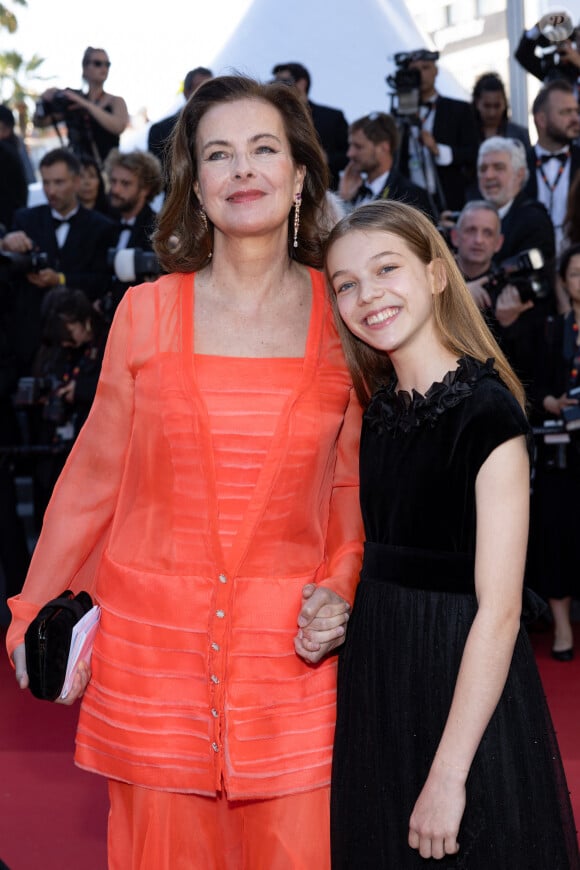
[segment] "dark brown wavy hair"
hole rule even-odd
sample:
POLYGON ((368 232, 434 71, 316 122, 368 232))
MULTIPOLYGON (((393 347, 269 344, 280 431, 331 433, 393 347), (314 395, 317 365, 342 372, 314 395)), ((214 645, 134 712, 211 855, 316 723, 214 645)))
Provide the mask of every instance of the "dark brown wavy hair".
POLYGON ((318 268, 322 267, 322 234, 320 215, 328 186, 327 164, 307 106, 293 88, 285 84, 274 83, 264 84, 240 75, 216 77, 203 83, 190 98, 183 109, 172 136, 169 151, 170 159, 169 190, 158 220, 158 227, 154 237, 154 247, 163 268, 169 272, 188 272, 198 270, 208 262, 213 246, 213 228, 209 219, 207 231, 202 219, 199 201, 194 190, 194 184, 198 179, 196 144, 198 129, 202 118, 214 106, 249 99, 267 102, 280 112, 295 165, 306 167, 300 213, 300 228, 297 248, 293 248, 293 225, 294 209, 290 210, 288 221, 288 255, 303 264, 318 268))
MULTIPOLYGON (((522 386, 488 328, 467 287, 443 237, 424 214, 411 206, 394 200, 383 200, 360 206, 340 221, 331 231, 325 246, 326 255, 335 242, 353 231, 372 231, 387 232, 399 237, 425 266, 435 260, 441 260, 446 276, 445 290, 433 297, 433 310, 436 329, 444 347, 459 357, 467 355, 484 362, 492 356, 501 379, 523 408, 525 407, 525 394, 522 386)), ((332 307, 357 395, 363 407, 367 405, 372 394, 378 387, 388 382, 394 369, 387 354, 370 346, 349 331, 339 314, 336 294, 332 288, 327 268, 327 280, 332 307)))

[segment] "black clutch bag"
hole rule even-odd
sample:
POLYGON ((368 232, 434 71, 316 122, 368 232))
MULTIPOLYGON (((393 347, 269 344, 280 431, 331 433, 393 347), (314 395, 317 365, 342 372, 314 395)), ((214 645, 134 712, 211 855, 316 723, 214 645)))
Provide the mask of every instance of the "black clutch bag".
POLYGON ((92 597, 86 592, 82 591, 75 596, 71 590, 65 590, 60 596, 48 602, 39 612, 28 628, 25 635, 26 663, 30 689, 33 695, 39 699, 53 701, 57 699, 61 693, 65 678, 73 628, 76 623, 93 607, 92 597))

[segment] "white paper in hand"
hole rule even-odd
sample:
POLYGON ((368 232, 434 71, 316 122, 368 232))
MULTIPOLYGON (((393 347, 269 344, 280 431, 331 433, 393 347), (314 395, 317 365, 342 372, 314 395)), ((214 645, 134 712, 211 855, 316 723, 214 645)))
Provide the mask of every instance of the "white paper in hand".
POLYGON ((89 666, 91 658, 94 640, 100 619, 100 606, 95 605, 77 622, 73 628, 65 678, 62 690, 59 699, 66 699, 71 689, 74 676, 78 662, 83 661, 89 666))

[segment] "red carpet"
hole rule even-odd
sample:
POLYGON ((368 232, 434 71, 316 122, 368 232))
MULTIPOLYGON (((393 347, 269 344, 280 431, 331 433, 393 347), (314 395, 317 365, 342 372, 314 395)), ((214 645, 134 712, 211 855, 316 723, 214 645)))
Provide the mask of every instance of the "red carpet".
MULTIPOLYGON (((17 687, 4 650, 4 630, 0 631, 0 858, 13 870, 106 870, 106 837, 107 799, 105 780, 79 770, 72 763, 73 742, 77 708, 67 708, 35 700, 28 692, 21 692, 17 687)), ((580 821, 580 655, 571 663, 556 663, 549 657, 550 633, 531 635, 559 739, 573 801, 576 819, 580 821)))

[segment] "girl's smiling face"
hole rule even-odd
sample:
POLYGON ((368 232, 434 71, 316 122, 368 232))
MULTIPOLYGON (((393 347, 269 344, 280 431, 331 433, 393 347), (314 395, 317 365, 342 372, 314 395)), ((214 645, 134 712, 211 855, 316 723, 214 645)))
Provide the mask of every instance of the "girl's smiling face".
POLYGON ((379 230, 353 230, 334 241, 327 255, 327 267, 340 315, 351 332, 372 347, 392 354, 403 348, 414 346, 423 337, 435 338, 435 326, 433 314, 433 296, 444 289, 446 281, 442 262, 437 259, 425 265, 398 235, 379 230))

